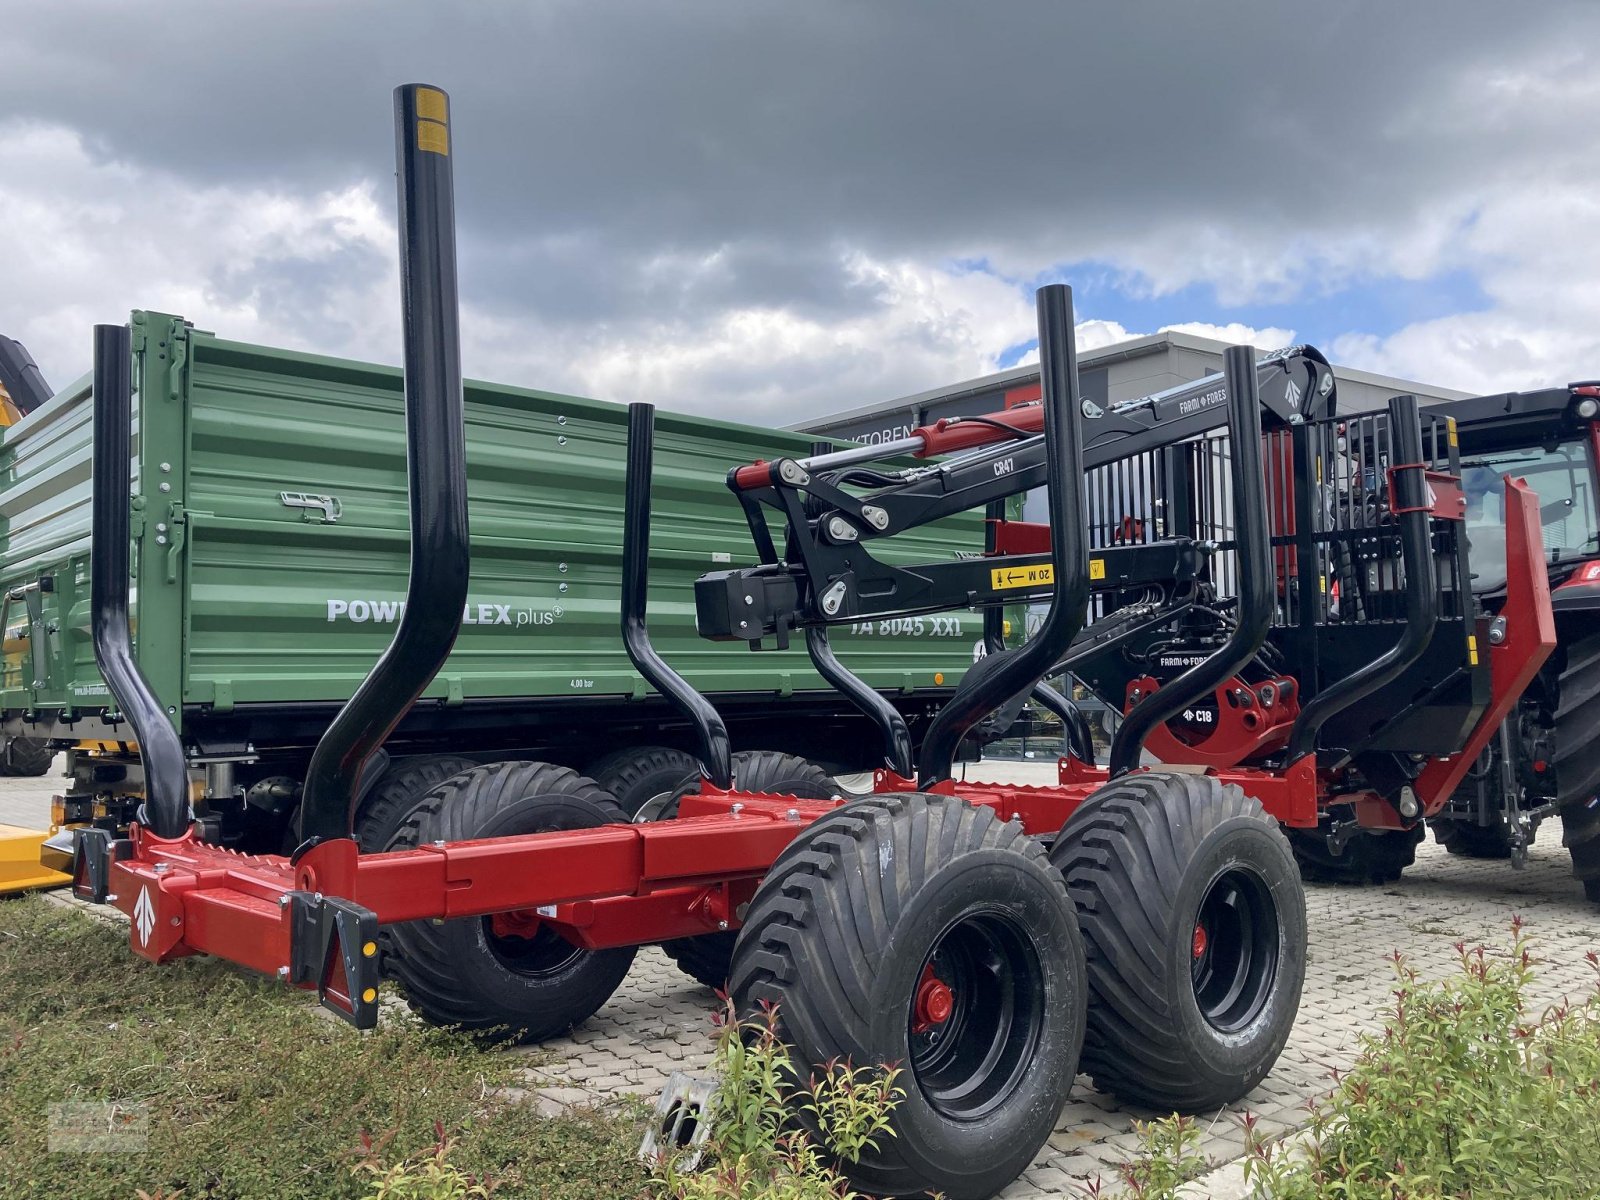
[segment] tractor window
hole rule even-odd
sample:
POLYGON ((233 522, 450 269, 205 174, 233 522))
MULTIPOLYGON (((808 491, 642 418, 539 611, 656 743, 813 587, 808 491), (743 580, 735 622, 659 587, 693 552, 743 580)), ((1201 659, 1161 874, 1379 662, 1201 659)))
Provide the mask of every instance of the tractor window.
POLYGON ((1594 476, 1585 444, 1569 443, 1550 448, 1526 448, 1492 453, 1461 461, 1462 482, 1467 501, 1466 521, 1473 589, 1480 592, 1499 588, 1505 584, 1505 551, 1503 475, 1525 480, 1539 498, 1545 552, 1552 561, 1591 558, 1600 555, 1600 529, 1597 524, 1594 476))

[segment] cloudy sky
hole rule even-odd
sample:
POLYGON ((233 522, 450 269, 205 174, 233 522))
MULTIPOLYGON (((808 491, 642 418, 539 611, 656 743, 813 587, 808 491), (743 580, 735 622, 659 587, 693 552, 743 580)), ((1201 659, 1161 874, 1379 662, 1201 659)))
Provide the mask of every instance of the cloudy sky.
POLYGON ((1031 288, 1058 279, 1075 284, 1081 345, 1179 326, 1258 342, 1314 341, 1342 363, 1470 390, 1519 388, 1600 375, 1600 4, 1245 0, 1124 3, 916 0, 764 2, 486 0, 453 6, 414 0, 148 5, 0 0, 6 48, 0 84, 0 330, 22 339, 58 384, 87 367, 90 325, 141 307, 173 311, 225 336, 389 362, 399 358, 389 89, 408 80, 434 82, 453 94, 465 360, 474 376, 778 424, 887 398, 1024 362, 1032 350, 1031 288))

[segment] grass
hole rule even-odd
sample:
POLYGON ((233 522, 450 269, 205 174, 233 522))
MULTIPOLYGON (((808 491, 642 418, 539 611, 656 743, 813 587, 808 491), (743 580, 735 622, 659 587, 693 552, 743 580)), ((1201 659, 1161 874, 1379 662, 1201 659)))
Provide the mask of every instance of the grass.
POLYGON ((308 998, 214 960, 190 959, 156 968, 130 954, 124 929, 32 897, 0 903, 0 1175, 0 1196, 132 1200, 141 1192, 191 1200, 332 1200, 369 1195, 374 1167, 426 1155, 446 1137, 452 1165, 485 1181, 499 1199, 608 1200, 645 1195, 649 1178, 634 1156, 640 1132, 635 1112, 594 1111, 547 1118, 518 1099, 519 1061, 402 1016, 367 1034, 323 1017, 308 998), (52 1104, 117 1103, 145 1117, 146 1146, 138 1152, 51 1153, 46 1146, 52 1104))

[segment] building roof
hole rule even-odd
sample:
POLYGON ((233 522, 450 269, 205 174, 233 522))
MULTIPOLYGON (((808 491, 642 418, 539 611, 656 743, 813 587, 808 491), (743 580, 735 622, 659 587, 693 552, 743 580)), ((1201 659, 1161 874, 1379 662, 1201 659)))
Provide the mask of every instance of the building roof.
MULTIPOLYGON (((986 393, 1038 379, 1038 364, 1029 364, 958 383, 812 418, 786 427, 793 430, 814 431, 869 418, 877 414, 919 407, 974 394, 986 393)), ((1079 353, 1080 371, 1170 352, 1175 349, 1211 354, 1220 358, 1229 343, 1176 330, 1165 331, 1130 339, 1079 353)), ((1333 364, 1336 380, 1365 385, 1394 394, 1415 394, 1423 401, 1463 399, 1474 394, 1333 364)))

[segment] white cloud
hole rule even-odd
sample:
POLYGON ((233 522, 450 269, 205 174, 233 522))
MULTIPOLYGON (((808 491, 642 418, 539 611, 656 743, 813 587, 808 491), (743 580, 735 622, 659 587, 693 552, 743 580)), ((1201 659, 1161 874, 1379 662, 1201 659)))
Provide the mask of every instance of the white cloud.
POLYGON ((1005 281, 983 273, 879 259, 846 250, 844 266, 852 281, 873 288, 878 301, 857 313, 824 320, 782 307, 734 307, 700 323, 686 320, 599 325, 573 338, 517 320, 476 317, 464 321, 464 356, 479 374, 568 390, 617 401, 650 400, 760 423, 784 424, 874 398, 889 398, 999 369, 998 355, 1033 334, 1034 316, 1030 299, 1005 281))
POLYGON ((1600 203, 1585 182, 1550 177, 1501 186, 1482 196, 1475 219, 1452 250, 1450 265, 1472 273, 1489 302, 1485 310, 1447 315, 1412 323, 1383 338, 1357 330, 1335 339, 1329 350, 1335 359, 1349 365, 1474 391, 1520 390, 1600 375, 1600 228, 1600 203))
POLYGON ((367 184, 311 195, 261 189, 197 188, 169 176, 94 157, 78 133, 62 127, 12 122, 0 126, 0 224, 8 241, 4 281, 12 327, 3 330, 27 344, 48 379, 59 387, 88 366, 92 324, 121 321, 135 307, 175 312, 227 337, 321 350, 398 348, 394 227, 367 184), (315 276, 316 287, 298 286, 307 272, 315 276))

